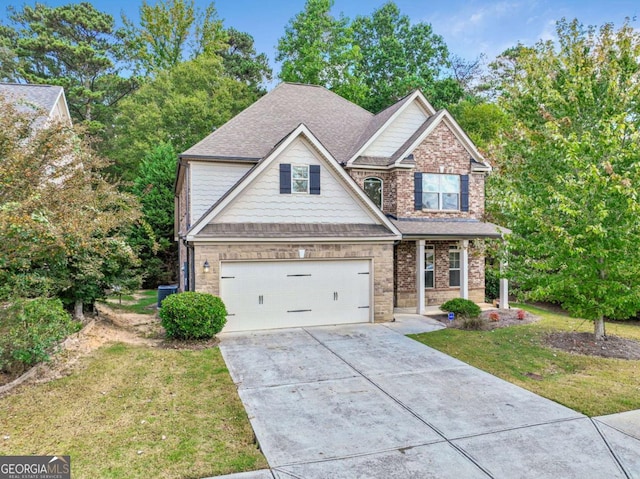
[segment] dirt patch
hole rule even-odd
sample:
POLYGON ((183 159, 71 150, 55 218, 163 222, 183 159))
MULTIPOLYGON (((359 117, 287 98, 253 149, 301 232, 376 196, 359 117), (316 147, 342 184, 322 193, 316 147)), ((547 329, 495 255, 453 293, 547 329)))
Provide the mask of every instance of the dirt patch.
MULTIPOLYGON (((489 330, 517 325, 531 324, 541 319, 539 316, 523 310, 513 309, 490 309, 481 313, 479 319, 480 320, 478 330, 489 330), (519 320, 519 315, 524 317, 519 320)), ((445 313, 437 315, 430 315, 430 317, 438 320, 450 328, 463 329, 469 329, 464 327, 464 321, 460 319, 448 320, 448 315, 445 313)))
POLYGON ((555 348, 577 354, 597 356, 608 358, 614 358, 630 360, 640 360, 640 342, 631 339, 623 338, 616 336, 608 336, 605 340, 599 341, 595 341, 593 333, 583 332, 556 332, 548 335, 546 339, 547 344, 555 348))
MULTIPOLYGON (((147 315, 117 311, 104 304, 96 305, 97 314, 92 323, 91 327, 85 327, 82 331, 67 338, 58 353, 52 356, 49 362, 39 364, 24 383, 42 383, 69 375, 73 370, 81 358, 89 355, 94 351, 110 343, 120 343, 157 348, 199 350, 216 347, 219 343, 217 337, 207 341, 176 341, 166 339, 164 331, 157 315, 147 315)), ((0 374, 0 386, 7 384, 17 378, 6 374, 0 374)))

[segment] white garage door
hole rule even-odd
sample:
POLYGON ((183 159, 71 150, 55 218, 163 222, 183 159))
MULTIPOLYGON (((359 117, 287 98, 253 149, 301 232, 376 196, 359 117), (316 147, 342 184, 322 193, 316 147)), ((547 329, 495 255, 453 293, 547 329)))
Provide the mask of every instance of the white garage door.
POLYGON ((220 294, 227 308, 228 316, 224 331, 236 331, 364 322, 371 321, 371 274, 370 260, 314 261, 295 261, 253 262, 222 262, 221 267, 221 281, 220 294))

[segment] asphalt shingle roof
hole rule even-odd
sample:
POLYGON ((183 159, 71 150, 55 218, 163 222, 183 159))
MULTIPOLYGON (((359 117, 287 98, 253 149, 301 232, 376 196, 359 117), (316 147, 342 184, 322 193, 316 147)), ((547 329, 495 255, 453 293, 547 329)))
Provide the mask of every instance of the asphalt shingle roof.
POLYGON ((474 219, 443 219, 421 218, 391 218, 392 223, 397 227, 404 237, 462 237, 477 238, 481 237, 494 238, 499 238, 504 234, 510 233, 510 230, 488 222, 484 222, 474 219))
POLYGON ((206 225, 198 235, 200 237, 232 238, 237 237, 276 238, 299 237, 360 237, 364 236, 385 237, 395 236, 384 225, 366 224, 323 224, 317 223, 302 224, 262 223, 214 223, 206 225))
POLYGON ((373 114, 320 86, 283 83, 198 143, 181 154, 185 157, 234 158, 262 159, 280 141, 301 123, 305 124, 328 150, 339 162, 347 161, 353 148, 373 118, 373 114))
POLYGON ((36 108, 44 110, 48 115, 54 107, 63 89, 61 86, 26 84, 0 83, 0 95, 4 96, 10 101, 16 104, 20 109, 21 105, 25 110, 29 108, 36 108))

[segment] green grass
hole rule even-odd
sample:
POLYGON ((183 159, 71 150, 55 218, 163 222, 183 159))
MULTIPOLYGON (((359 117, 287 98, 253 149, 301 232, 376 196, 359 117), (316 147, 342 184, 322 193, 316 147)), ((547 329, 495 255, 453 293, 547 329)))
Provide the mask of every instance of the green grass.
POLYGON ((152 315, 156 313, 156 308, 154 307, 157 303, 157 290, 142 290, 133 295, 122 295, 123 304, 120 304, 120 297, 116 295, 111 296, 106 302, 110 308, 117 310, 134 313, 152 315))
MULTIPOLYGON (((542 317, 539 322, 527 325, 515 326, 487 331, 468 331, 453 329, 444 329, 436 332, 410 336, 421 342, 508 381, 590 416, 605 415, 640 408, 640 360, 611 359, 573 354, 550 348, 543 343, 545 335, 554 331, 592 331, 594 323, 548 312, 537 308, 527 306, 523 308, 542 317), (526 374, 536 375, 535 379, 526 374)), ((607 334, 640 340, 640 326, 622 323, 607 323, 607 334)))
POLYGON ((253 443, 253 433, 242 405, 218 349, 191 351, 130 346, 119 343, 99 350, 83 360, 71 376, 40 385, 24 387, 0 400, 0 436, 10 436, 0 444, 3 455, 71 454, 73 478, 191 478, 212 476, 267 467, 266 461, 253 443))

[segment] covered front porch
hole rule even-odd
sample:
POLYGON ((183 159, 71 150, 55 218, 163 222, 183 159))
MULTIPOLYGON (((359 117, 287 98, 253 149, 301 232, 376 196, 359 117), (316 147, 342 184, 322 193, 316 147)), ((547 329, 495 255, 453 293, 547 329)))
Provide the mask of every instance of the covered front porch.
MULTIPOLYGON (((410 308, 418 314, 425 314, 429 307, 436 307, 453 298, 460 297, 479 303, 485 303, 485 263, 484 240, 488 238, 501 238, 503 231, 496 225, 475 220, 457 219, 444 221, 433 219, 411 219, 392 220, 404 237, 395 247, 395 274, 394 289, 395 307, 405 309, 410 308)), ((500 285, 500 294, 499 307, 508 309, 508 283, 503 278, 500 285)))

